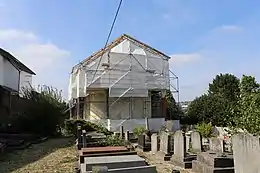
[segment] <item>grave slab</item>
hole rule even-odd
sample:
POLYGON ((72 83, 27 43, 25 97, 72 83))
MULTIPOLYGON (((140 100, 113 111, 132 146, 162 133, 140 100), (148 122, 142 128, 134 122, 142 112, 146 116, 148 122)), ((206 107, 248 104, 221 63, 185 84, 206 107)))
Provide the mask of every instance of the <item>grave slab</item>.
MULTIPOLYGON (((110 169, 106 172, 108 173, 157 173, 156 168, 155 166, 142 166, 140 167, 130 167, 126 168, 110 169)), ((92 171, 87 171, 87 173, 92 173, 92 171)))
POLYGON ((107 166, 109 170, 110 169, 114 169, 132 167, 137 167, 146 166, 146 164, 145 159, 142 158, 136 155, 127 155, 125 156, 112 156, 94 157, 88 157, 84 158, 84 165, 86 166, 86 170, 88 171, 92 170, 92 167, 95 166, 107 166))
POLYGON ((124 146, 117 146, 113 147, 109 146, 107 147, 98 147, 82 148, 80 151, 80 155, 82 152, 83 156, 85 154, 102 153, 117 152, 122 152, 124 151, 125 152, 129 150, 124 146))

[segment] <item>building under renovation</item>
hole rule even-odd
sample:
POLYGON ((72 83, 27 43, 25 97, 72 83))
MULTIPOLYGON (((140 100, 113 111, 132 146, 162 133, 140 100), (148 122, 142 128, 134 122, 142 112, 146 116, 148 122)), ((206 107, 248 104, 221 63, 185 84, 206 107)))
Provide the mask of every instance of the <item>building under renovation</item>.
POLYGON ((69 90, 69 98, 71 105, 71 118, 84 119, 94 121, 99 121, 106 122, 106 125, 114 127, 113 123, 117 125, 132 122, 131 127, 133 126, 133 121, 135 121, 134 125, 142 123, 147 116, 151 124, 162 125, 165 121, 166 114, 165 97, 166 89, 178 94, 178 79, 176 75, 169 70, 169 61, 170 57, 155 49, 133 38, 128 35, 124 34, 105 47, 84 60, 80 63, 74 66, 70 75, 69 90))

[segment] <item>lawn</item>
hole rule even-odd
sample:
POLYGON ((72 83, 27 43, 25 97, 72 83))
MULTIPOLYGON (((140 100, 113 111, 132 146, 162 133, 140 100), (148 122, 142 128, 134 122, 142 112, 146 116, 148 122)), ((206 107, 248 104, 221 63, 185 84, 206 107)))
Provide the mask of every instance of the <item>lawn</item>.
POLYGON ((19 151, 15 151, 1 158, 0 165, 0 173, 71 173, 75 172, 75 167, 77 159, 76 154, 75 145, 73 140, 69 138, 59 138, 57 139, 50 139, 42 143, 33 145, 29 148, 24 150, 19 151))

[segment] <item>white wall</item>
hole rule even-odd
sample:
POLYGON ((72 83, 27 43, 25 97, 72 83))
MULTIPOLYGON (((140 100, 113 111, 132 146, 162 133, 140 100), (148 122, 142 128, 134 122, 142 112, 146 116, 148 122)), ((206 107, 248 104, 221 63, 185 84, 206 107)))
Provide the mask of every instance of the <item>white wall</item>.
POLYGON ((4 80, 3 85, 13 89, 17 91, 19 91, 19 72, 8 60, 4 59, 3 61, 4 77, 3 76, 4 80))
POLYGON ((3 85, 4 83, 4 65, 3 67, 4 63, 4 60, 2 56, 0 54, 0 85, 3 85))
POLYGON ((20 86, 19 90, 20 89, 19 91, 22 91, 23 88, 30 88, 32 85, 32 75, 26 72, 22 71, 20 73, 20 86))

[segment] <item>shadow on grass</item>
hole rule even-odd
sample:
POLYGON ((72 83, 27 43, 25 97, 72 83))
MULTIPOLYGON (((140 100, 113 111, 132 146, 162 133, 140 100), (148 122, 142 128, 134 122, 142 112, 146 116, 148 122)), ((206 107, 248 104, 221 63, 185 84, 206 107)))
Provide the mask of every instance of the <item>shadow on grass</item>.
POLYGON ((39 144, 35 144, 28 148, 23 150, 15 151, 8 153, 4 155, 0 162, 0 173, 21 172, 47 172, 46 167, 51 170, 51 166, 57 166, 57 162, 61 165, 66 163, 73 162, 75 163, 76 159, 76 153, 74 145, 74 140, 71 138, 53 138, 55 139, 50 139, 46 141, 39 144))

